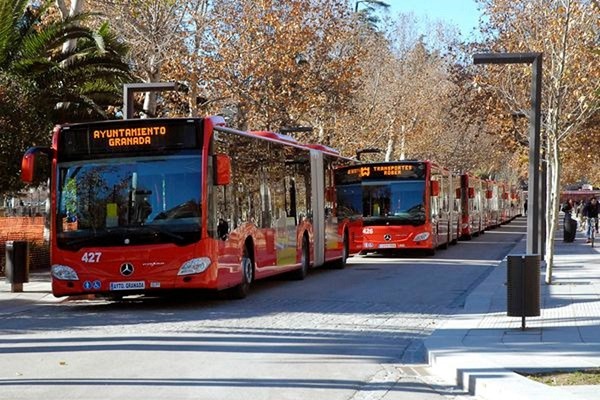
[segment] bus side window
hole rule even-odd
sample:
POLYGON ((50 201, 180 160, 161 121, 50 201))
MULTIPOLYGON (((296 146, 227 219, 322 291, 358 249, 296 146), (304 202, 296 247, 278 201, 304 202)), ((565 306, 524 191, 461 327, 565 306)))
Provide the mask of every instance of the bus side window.
POLYGON ((294 218, 294 224, 296 225, 298 224, 297 215, 297 207, 296 184, 294 178, 286 178, 286 213, 288 218, 294 218))

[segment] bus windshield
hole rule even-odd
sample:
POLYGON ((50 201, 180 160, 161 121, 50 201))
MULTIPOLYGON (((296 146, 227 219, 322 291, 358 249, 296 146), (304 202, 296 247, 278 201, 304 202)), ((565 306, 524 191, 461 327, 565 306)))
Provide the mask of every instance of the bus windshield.
POLYGON ((58 168, 57 207, 57 243, 60 248, 75 249, 91 246, 115 246, 158 243, 174 243, 180 245, 192 243, 200 239, 201 159, 200 155, 174 155, 155 157, 143 157, 79 161, 60 164, 58 168))
POLYGON ((425 223, 425 207, 424 203, 425 193, 425 181, 421 180, 411 180, 409 181, 385 181, 369 182, 363 181, 363 213, 365 226, 371 223, 377 224, 384 220, 388 223, 393 224, 411 224, 416 225, 425 223))

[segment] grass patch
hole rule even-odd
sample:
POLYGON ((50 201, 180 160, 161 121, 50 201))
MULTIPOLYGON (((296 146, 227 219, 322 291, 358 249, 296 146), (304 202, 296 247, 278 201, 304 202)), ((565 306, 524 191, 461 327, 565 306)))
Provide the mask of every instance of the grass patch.
POLYGON ((522 375, 533 380, 552 386, 583 385, 600 385, 600 367, 591 369, 571 371, 561 371, 537 373, 519 373, 522 375))

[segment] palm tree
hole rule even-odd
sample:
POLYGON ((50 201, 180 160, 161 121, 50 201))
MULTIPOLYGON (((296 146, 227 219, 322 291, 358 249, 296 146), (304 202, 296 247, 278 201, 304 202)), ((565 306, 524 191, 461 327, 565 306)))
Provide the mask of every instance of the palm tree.
POLYGON ((20 159, 27 148, 34 145, 47 146, 50 141, 50 130, 55 123, 74 122, 105 117, 105 110, 110 105, 119 105, 122 101, 122 82, 131 81, 128 66, 123 60, 128 49, 111 33, 106 24, 95 30, 82 24, 90 15, 80 15, 63 20, 53 19, 50 10, 52 2, 48 0, 38 7, 31 6, 31 0, 0 0, 0 99, 0 170, 0 193, 16 192, 23 186, 19 179, 20 159), (62 45, 68 39, 75 39, 75 46, 70 50, 63 52, 62 45))
POLYGON ((38 92, 39 97, 38 106, 46 108, 53 122, 76 121, 101 118, 105 116, 104 111, 108 105, 115 105, 121 103, 122 83, 131 80, 127 63, 123 61, 128 48, 118 41, 105 23, 96 31, 82 24, 91 15, 79 14, 62 20, 49 18, 48 11, 53 2, 47 0, 38 7, 31 6, 29 0, 0 0, 0 71, 11 76, 14 80, 25 80, 31 83, 38 92), (64 42, 72 39, 76 40, 76 47, 64 52, 62 47, 64 42))
POLYGON ((376 28, 377 23, 379 22, 379 18, 373 14, 377 9, 382 9, 387 10, 390 6, 390 4, 384 1, 378 0, 356 0, 355 3, 355 13, 356 13, 369 24, 372 28, 376 28), (363 8, 359 10, 359 5, 363 5, 363 8))

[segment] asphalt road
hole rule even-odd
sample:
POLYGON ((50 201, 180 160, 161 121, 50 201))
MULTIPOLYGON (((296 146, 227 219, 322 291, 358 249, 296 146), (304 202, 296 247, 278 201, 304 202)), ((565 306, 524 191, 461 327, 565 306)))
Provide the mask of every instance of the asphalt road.
POLYGON ((118 303, 101 300, 79 300, 39 307, 0 319, 0 399, 60 399, 73 398, 96 399, 322 399, 326 400, 347 399, 473 399, 431 375, 423 365, 422 340, 432 333, 441 321, 460 311, 468 293, 481 282, 524 235, 524 222, 515 221, 469 241, 463 241, 430 257, 413 254, 392 257, 379 255, 353 257, 345 270, 316 269, 303 281, 291 281, 281 278, 256 283, 247 299, 236 301, 211 298, 134 298, 118 303))

